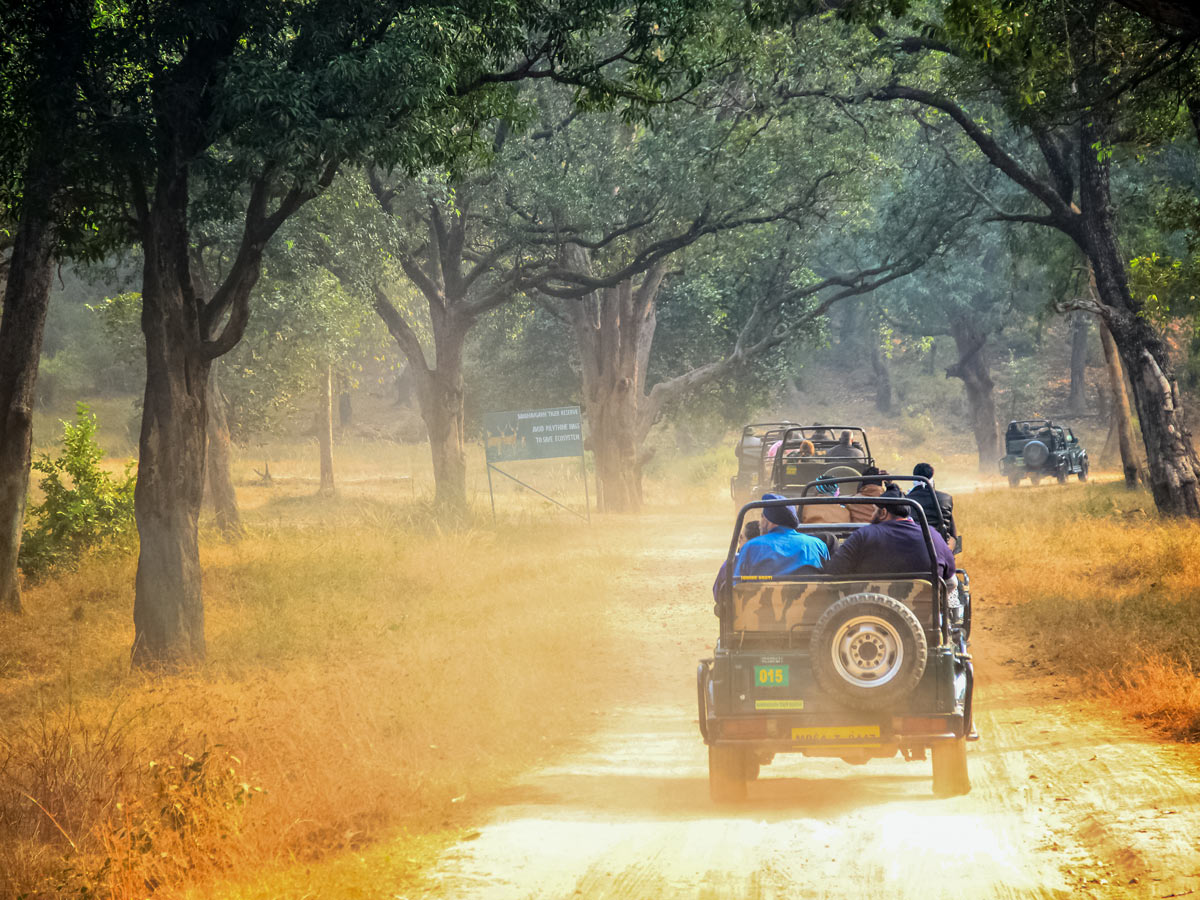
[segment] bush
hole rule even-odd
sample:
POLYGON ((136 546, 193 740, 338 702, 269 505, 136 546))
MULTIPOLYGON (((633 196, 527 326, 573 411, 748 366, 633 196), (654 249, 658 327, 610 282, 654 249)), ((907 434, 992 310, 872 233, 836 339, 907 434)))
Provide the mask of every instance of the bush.
POLYGON ((77 404, 75 424, 63 422, 62 453, 55 459, 43 454, 32 465, 32 469, 43 474, 40 484, 44 499, 30 508, 20 552, 20 565, 26 577, 37 580, 55 569, 73 568, 83 554, 100 548, 129 549, 135 540, 134 509, 133 500, 135 479, 130 462, 122 475, 115 477, 98 466, 104 454, 95 441, 97 421, 85 403, 77 404))

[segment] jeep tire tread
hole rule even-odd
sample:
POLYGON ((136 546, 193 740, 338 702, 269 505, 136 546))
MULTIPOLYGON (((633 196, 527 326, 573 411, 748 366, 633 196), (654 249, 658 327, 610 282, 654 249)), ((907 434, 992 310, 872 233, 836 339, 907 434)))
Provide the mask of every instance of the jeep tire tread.
POLYGON ((810 655, 815 679, 822 689, 844 705, 860 710, 875 711, 892 708, 913 690, 925 672, 928 656, 928 646, 923 627, 911 609, 899 601, 884 594, 863 592, 842 597, 828 608, 815 625, 810 644, 810 655), (895 658, 894 665, 874 671, 882 651, 884 660, 895 658), (875 676, 880 679, 878 683, 870 683, 875 676))
POLYGON ((740 747, 709 745, 708 749, 709 761, 709 778, 710 798, 716 803, 729 803, 744 800, 746 795, 747 751, 740 747))
POLYGON ((965 736, 956 739, 934 743, 931 748, 933 780, 933 792, 935 796, 943 798, 964 795, 970 792, 965 736))

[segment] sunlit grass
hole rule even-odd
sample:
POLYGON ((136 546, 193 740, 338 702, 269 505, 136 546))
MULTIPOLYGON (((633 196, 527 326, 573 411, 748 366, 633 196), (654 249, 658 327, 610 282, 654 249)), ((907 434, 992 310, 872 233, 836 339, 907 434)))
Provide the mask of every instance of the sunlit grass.
POLYGON ((279 896, 303 896, 293 866, 366 849, 381 866, 381 840, 399 860, 422 856, 402 836, 446 832, 517 770, 555 751, 594 712, 590 701, 606 667, 612 632, 606 613, 613 575, 642 525, 601 521, 591 528, 568 516, 522 515, 504 522, 449 529, 414 508, 342 497, 331 500, 283 494, 248 515, 250 535, 236 544, 207 540, 203 546, 210 657, 203 669, 164 679, 129 672, 133 560, 104 558, 26 593, 27 615, 0 624, 0 895, 54 895, 86 887, 108 896, 145 896, 148 884, 165 895, 254 872, 278 871, 279 896), (190 769, 183 754, 207 761, 190 769))
POLYGON ((1200 666, 1200 523, 1159 518, 1148 493, 1126 491, 1122 483, 1112 483, 995 490, 958 498, 959 522, 969 522, 965 563, 973 575, 980 611, 994 604, 1007 606, 1008 620, 1035 641, 1028 658, 1055 663, 1080 676, 1083 689, 1106 696, 1122 709, 1180 740, 1200 739, 1200 687, 1194 673, 1200 666))

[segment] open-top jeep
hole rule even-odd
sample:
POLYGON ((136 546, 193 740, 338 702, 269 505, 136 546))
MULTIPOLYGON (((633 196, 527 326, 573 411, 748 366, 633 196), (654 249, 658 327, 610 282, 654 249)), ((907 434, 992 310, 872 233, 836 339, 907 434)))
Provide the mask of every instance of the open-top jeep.
MULTIPOLYGON (((934 794, 947 797, 970 791, 965 742, 978 738, 972 727, 973 670, 968 645, 971 625, 969 579, 961 569, 949 584, 940 578, 929 525, 919 505, 908 498, 847 497, 804 497, 749 503, 739 511, 727 559, 727 577, 718 594, 719 638, 712 658, 701 661, 696 674, 700 732, 708 747, 710 794, 718 803, 744 799, 747 785, 779 753, 800 753, 807 757, 835 757, 856 765, 900 754, 907 760, 923 760, 931 750, 934 794), (840 577, 819 572, 786 578, 768 576, 733 578, 739 536, 745 517, 766 507, 841 504, 907 505, 922 531, 930 559, 915 572, 890 571, 840 577)), ((833 548, 862 523, 800 525, 833 548)), ((926 481, 918 478, 893 478, 897 481, 926 481)))
POLYGON ((1043 477, 1055 477, 1060 484, 1065 483, 1071 474, 1077 475, 1080 481, 1087 481, 1089 469, 1088 454, 1071 430, 1055 424, 1048 420, 1017 420, 1009 423, 1005 433, 1005 456, 999 461, 1000 469, 1012 487, 1018 486, 1023 477, 1028 476, 1033 484, 1038 484, 1043 477))
POLYGON ((791 426, 781 430, 778 448, 772 456, 768 445, 764 450, 764 470, 770 473, 764 483, 770 484, 770 490, 785 496, 797 496, 820 475, 843 475, 842 469, 848 468, 861 473, 865 468, 875 465, 865 430, 857 426, 791 426), (847 430, 851 436, 851 446, 863 455, 840 455, 838 437, 847 430), (802 445, 806 441, 813 443, 814 453, 806 453, 802 445))
POLYGON ((775 441, 780 440, 784 431, 795 424, 789 421, 777 422, 753 423, 745 425, 735 448, 735 453, 738 465, 737 472, 731 479, 730 490, 731 496, 738 507, 753 499, 762 492, 760 488, 764 480, 764 462, 766 451, 775 441))

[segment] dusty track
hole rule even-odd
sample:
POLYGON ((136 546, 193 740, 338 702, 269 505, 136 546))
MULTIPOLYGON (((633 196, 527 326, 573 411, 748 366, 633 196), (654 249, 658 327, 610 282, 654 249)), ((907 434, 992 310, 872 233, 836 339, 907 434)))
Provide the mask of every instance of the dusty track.
POLYGON ((659 538, 614 585, 613 613, 636 645, 637 672, 615 671, 613 704, 602 711, 596 732, 562 763, 530 773, 485 823, 477 839, 453 847, 432 872, 421 897, 520 900, 527 898, 783 898, 1175 897, 1200 892, 1200 776, 1193 751, 1160 743, 1100 708, 1069 698, 1059 678, 1021 662, 1015 642, 983 604, 976 612, 977 722, 984 738, 968 752, 974 791, 967 797, 938 801, 931 796, 929 762, 876 761, 864 767, 788 756, 767 767, 742 806, 717 808, 708 801, 705 751, 695 726, 694 668, 713 642, 714 624, 706 594, 729 527, 724 516, 694 521, 666 520, 659 538), (684 534, 694 535, 693 546, 678 546, 684 534))

